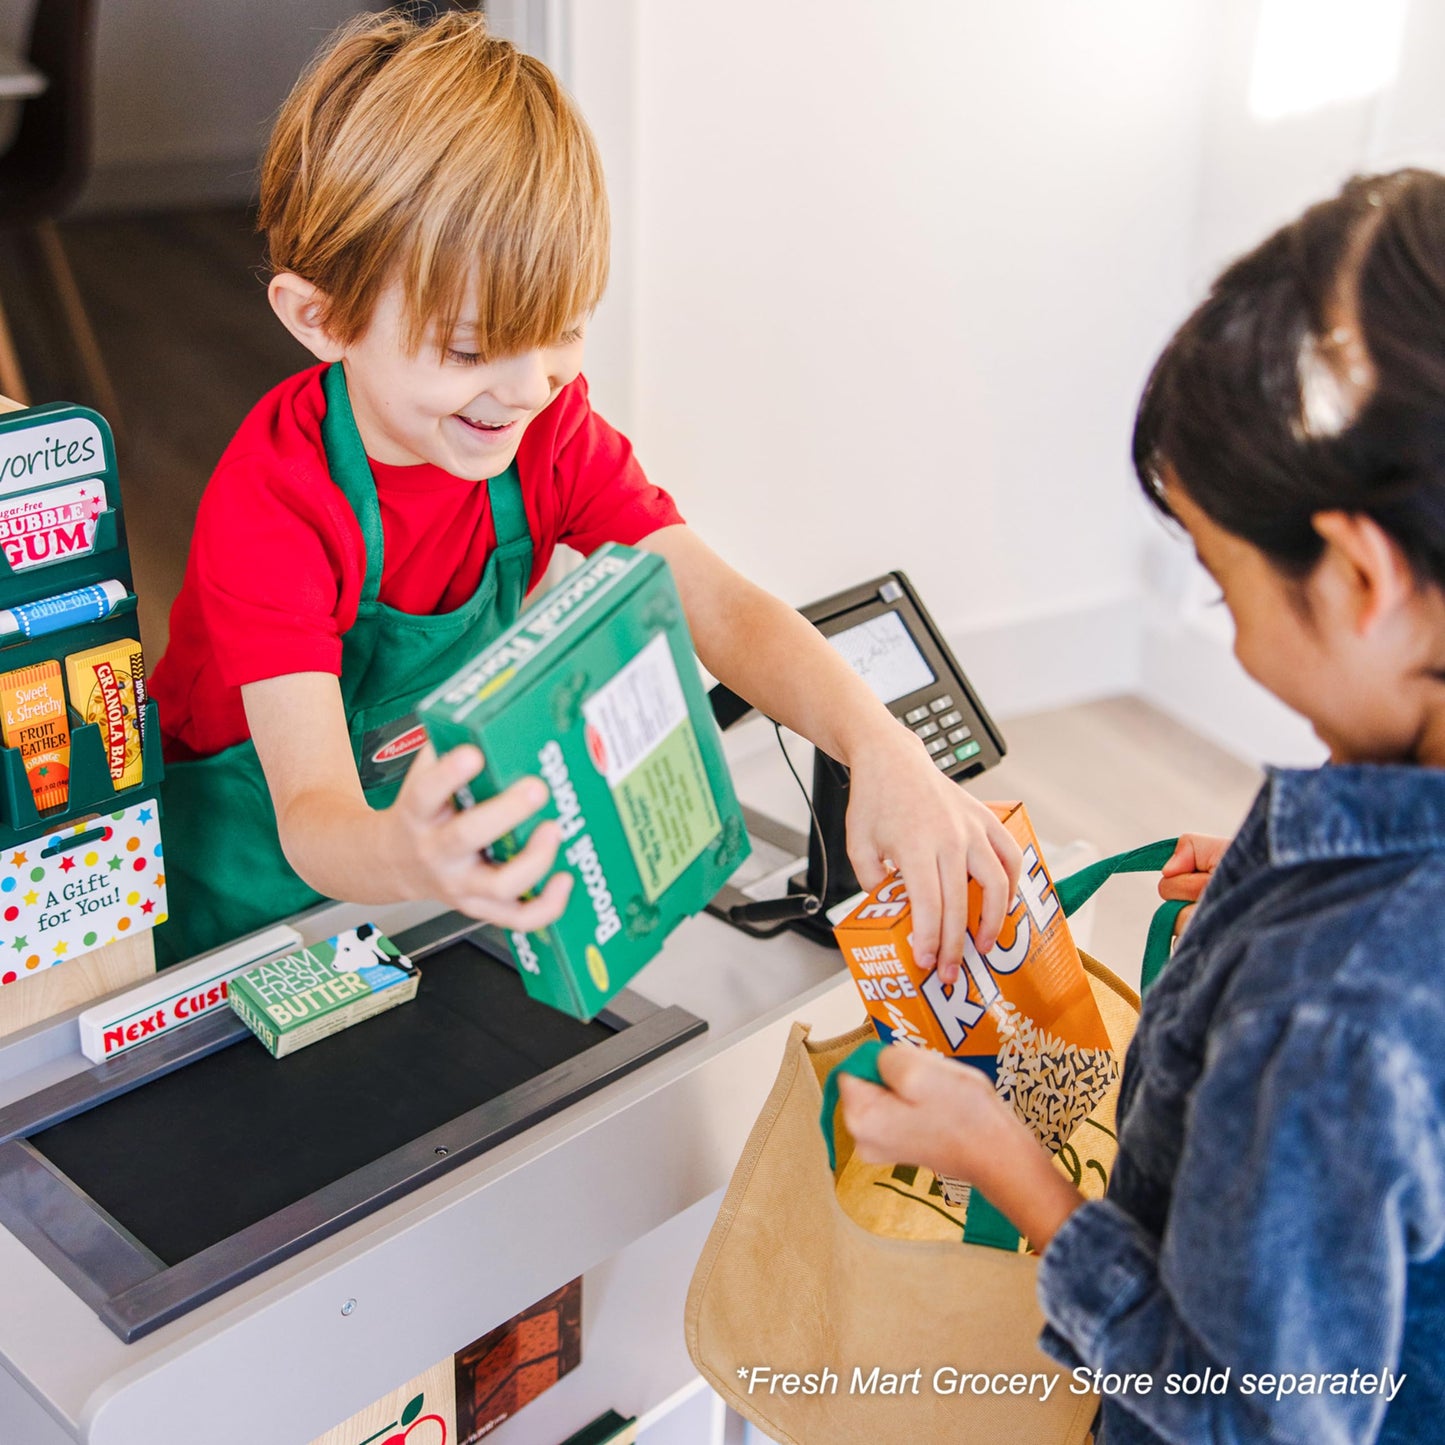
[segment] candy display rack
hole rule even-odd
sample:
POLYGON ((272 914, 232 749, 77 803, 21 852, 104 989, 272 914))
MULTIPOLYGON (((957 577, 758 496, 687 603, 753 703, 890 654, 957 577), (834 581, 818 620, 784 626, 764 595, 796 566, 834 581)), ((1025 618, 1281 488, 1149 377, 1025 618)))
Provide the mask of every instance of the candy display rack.
MULTIPOLYGON (((101 724, 83 718, 69 697, 70 755, 67 802, 56 808, 38 811, 19 748, 0 747, 0 1037, 130 984, 155 971, 151 927, 165 918, 164 867, 161 853, 158 790, 162 769, 155 703, 145 702, 141 723, 141 777, 133 785, 115 789, 101 724)), ((40 635, 0 635, 0 674, 130 638, 140 642, 131 565, 111 431, 103 417, 88 408, 62 403, 26 408, 0 397, 0 500, 66 483, 95 485, 92 543, 76 547, 74 533, 51 537, 55 558, 17 569, 0 549, 0 610, 115 579, 127 593, 106 617, 40 635)))

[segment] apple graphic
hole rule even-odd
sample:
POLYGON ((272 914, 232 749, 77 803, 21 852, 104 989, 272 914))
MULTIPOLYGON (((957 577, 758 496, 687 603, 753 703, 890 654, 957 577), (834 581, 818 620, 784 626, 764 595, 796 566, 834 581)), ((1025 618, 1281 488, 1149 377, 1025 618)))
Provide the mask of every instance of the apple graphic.
POLYGON ((434 1414, 419 1416, 404 1432, 395 1434, 381 1444, 383 1445, 447 1445, 447 1432, 445 1423, 441 1417, 434 1414))
POLYGON ((406 1427, 382 1441, 380 1445, 448 1445, 448 1433, 445 1421, 436 1414, 420 1414, 424 1399, 424 1395, 417 1395, 402 1412, 399 1423, 406 1427))

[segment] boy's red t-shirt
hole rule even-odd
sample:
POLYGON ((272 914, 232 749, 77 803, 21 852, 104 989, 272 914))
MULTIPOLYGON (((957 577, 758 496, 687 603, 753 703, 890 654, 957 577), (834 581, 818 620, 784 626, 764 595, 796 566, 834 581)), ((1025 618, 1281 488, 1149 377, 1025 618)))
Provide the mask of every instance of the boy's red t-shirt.
MULTIPOLYGON (((269 392, 248 415, 218 464, 200 503, 182 588, 171 610, 169 647, 153 672, 149 692, 157 700, 165 755, 172 760, 212 755, 249 737, 239 688, 246 683, 297 672, 341 672, 341 637, 354 623, 366 567, 360 524, 327 468, 320 428, 325 406, 320 365, 290 378, 269 392)), ((669 495, 648 482, 626 439, 591 409, 585 380, 579 376, 526 428, 515 459, 534 549, 532 585, 541 578, 559 541, 586 554, 607 540, 631 544, 682 518, 669 495)), ((380 601, 402 612, 425 616, 452 610, 473 596, 496 541, 486 484, 457 478, 433 465, 391 466, 372 461, 385 539, 380 601)))

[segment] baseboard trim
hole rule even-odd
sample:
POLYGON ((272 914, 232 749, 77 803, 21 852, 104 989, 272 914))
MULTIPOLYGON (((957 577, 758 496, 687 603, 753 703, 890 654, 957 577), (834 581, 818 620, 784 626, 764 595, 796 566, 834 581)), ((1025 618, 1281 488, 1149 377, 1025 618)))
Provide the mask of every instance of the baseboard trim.
POLYGON ((951 648, 988 712, 1001 719, 1139 690, 1141 624, 1138 603, 1129 597, 985 626, 961 624, 943 627, 951 648))
MULTIPOLYGON (((1233 656, 1228 641, 1164 613, 1161 605, 1124 598, 1065 611, 981 626, 958 625, 944 628, 949 644, 987 710, 999 720, 1119 695, 1139 695, 1191 729, 1251 763, 1314 767, 1325 753, 1309 726, 1245 674, 1233 656)), ((759 729, 747 737, 729 740, 747 753, 773 745, 771 731, 759 729)))
POLYGON ((1143 629, 1140 692, 1146 699, 1197 732, 1253 763, 1312 767, 1324 759, 1324 749, 1307 723, 1255 682, 1241 668, 1226 639, 1208 633, 1182 619, 1151 617, 1143 629))
MULTIPOLYGON (((1250 762, 1312 767, 1323 760, 1324 750, 1307 724, 1243 673, 1226 639, 1206 633, 1183 619, 1165 615, 1161 604, 1124 598, 1065 611, 981 626, 957 625, 943 628, 949 644, 987 710, 999 720, 1119 695, 1139 695, 1203 736, 1250 762)), ((753 736, 731 740, 748 752, 773 745, 771 731, 758 729, 753 736)))

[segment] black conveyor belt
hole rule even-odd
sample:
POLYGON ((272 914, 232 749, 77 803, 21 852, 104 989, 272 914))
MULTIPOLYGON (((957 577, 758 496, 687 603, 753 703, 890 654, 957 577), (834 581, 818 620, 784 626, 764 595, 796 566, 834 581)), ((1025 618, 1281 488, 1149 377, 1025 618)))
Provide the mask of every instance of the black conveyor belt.
POLYGON ((528 998, 514 972, 465 937, 423 957, 418 998, 281 1060, 273 1059, 259 1042, 249 1038, 31 1137, 30 1144, 167 1265, 175 1264, 600 1042, 615 1032, 602 1022, 581 1023, 528 998))

